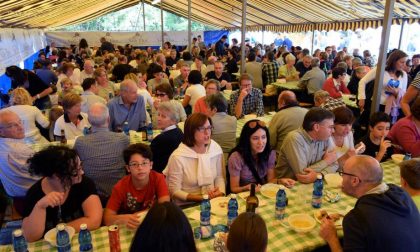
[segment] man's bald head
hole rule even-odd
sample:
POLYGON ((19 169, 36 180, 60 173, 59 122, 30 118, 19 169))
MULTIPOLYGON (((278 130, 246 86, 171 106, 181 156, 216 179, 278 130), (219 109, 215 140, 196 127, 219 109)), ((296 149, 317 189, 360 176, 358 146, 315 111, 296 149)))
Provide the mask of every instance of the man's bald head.
POLYGON ((358 155, 352 157, 348 159, 345 165, 350 171, 356 175, 358 175, 361 180, 368 183, 377 184, 381 183, 383 178, 383 170, 380 165, 378 161, 374 158, 370 156, 364 155, 358 155))
POLYGON ((18 115, 14 112, 10 110, 3 109, 1 110, 0 111, 0 137, 7 138, 19 139, 23 139, 25 137, 24 135, 24 131, 22 123, 18 115))
POLYGON ((278 107, 281 108, 285 106, 294 105, 295 105, 299 102, 297 102, 296 95, 291 91, 282 91, 279 96, 278 101, 278 107))
POLYGON ((89 107, 88 114, 88 120, 92 126, 97 127, 103 127, 107 128, 108 127, 109 119, 109 111, 107 106, 101 103, 94 103, 89 107))

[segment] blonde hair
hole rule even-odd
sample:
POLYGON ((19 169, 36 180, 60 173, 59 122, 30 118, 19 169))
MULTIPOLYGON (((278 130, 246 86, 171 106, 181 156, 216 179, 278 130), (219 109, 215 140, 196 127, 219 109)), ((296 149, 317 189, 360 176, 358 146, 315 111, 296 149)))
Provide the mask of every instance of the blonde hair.
POLYGON ((70 109, 77 104, 82 102, 82 97, 81 99, 80 95, 73 93, 67 93, 63 98, 62 105, 64 109, 64 111, 66 111, 70 109))
POLYGON ((26 89, 21 87, 18 87, 12 91, 11 98, 11 102, 10 100, 11 105, 32 105, 33 103, 32 97, 26 89))
POLYGON ((73 85, 73 83, 71 79, 69 78, 63 78, 60 83, 62 88, 64 87, 62 86, 66 83, 70 83, 72 87, 73 85))
POLYGON ((132 73, 129 73, 125 75, 124 80, 128 79, 132 80, 137 84, 139 83, 139 79, 136 74, 132 73))

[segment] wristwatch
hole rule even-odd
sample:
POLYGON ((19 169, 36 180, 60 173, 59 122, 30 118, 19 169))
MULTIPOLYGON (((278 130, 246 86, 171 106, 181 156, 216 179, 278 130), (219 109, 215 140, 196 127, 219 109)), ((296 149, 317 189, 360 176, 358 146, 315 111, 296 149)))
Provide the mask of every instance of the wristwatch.
POLYGON ((39 94, 36 95, 37 99, 40 99, 41 98, 39 94))

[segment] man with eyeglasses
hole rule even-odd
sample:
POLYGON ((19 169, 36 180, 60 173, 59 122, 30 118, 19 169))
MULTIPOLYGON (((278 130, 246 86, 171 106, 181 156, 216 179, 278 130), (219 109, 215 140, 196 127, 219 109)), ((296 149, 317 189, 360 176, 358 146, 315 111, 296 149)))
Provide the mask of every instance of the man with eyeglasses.
POLYGON ((231 114, 237 117, 238 119, 243 117, 245 115, 251 114, 255 114, 258 116, 264 116, 264 111, 263 98, 261 90, 252 87, 253 77, 247 74, 242 74, 239 79, 240 86, 240 90, 238 90, 232 93, 230 99, 230 104, 231 114))
POLYGON ((364 155, 349 157, 340 173, 343 177, 342 190, 345 193, 358 199, 354 208, 343 218, 343 228, 344 232, 343 245, 340 244, 334 222, 327 217, 322 220, 320 235, 328 244, 333 252, 340 251, 420 251, 420 215, 416 207, 409 194, 399 187, 392 184, 387 184, 383 182, 383 171, 378 161, 372 157, 364 155))
POLYGON ((289 178, 296 179, 302 183, 312 183, 316 180, 317 174, 324 173, 335 172, 333 164, 337 159, 335 151, 330 149, 329 139, 334 130, 334 114, 327 110, 320 108, 311 108, 306 114, 303 120, 302 127, 291 132, 286 136, 280 149, 277 165, 275 169, 278 178, 289 178))
MULTIPOLYGON (((0 179, 7 194, 14 199, 15 206, 19 199, 19 197, 21 202, 25 196, 28 189, 36 182, 40 179, 40 177, 31 175, 28 170, 27 160, 34 154, 33 150, 24 142, 24 131, 22 123, 17 114, 12 111, 3 108, 0 112, 0 179)), ((18 212, 22 213, 20 207, 16 207, 18 212)))

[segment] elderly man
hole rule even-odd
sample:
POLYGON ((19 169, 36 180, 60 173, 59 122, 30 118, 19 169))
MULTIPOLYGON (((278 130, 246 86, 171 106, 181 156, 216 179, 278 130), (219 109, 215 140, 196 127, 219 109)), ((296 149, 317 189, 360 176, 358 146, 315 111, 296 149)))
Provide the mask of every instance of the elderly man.
POLYGON ((310 69, 311 71, 312 65, 312 56, 308 55, 305 55, 302 60, 297 63, 295 67, 296 69, 299 73, 299 78, 302 78, 306 72, 307 73, 310 69))
POLYGON ((109 112, 107 106, 101 103, 95 103, 88 109, 88 118, 89 122, 92 126, 91 133, 85 136, 78 137, 75 142, 74 148, 77 152, 82 163, 85 175, 94 181, 103 205, 105 205, 112 191, 113 186, 125 175, 124 161, 121 151, 128 147, 129 143, 129 138, 124 134, 112 132, 109 131, 109 120, 110 122, 109 112))
MULTIPOLYGON (((24 141, 24 131, 22 123, 18 115, 11 111, 2 109, 4 110, 0 110, 0 179, 7 194, 14 199, 25 197, 27 190, 36 182, 41 178, 29 174, 27 161, 34 153, 24 141)), ((22 212, 22 208, 18 207, 18 212, 22 212)))
POLYGON ((145 102, 142 96, 137 95, 137 86, 135 82, 131 80, 127 79, 121 82, 120 89, 120 96, 114 98, 108 102, 108 105, 110 117, 110 122, 109 126, 112 131, 121 131, 125 122, 127 122, 130 130, 138 131, 139 130, 146 126, 146 115, 145 102))
POLYGON ((286 137, 281 147, 276 168, 277 177, 283 177, 296 179, 302 183, 311 183, 315 181, 318 174, 322 172, 334 172, 330 166, 336 161, 336 154, 334 150, 328 150, 330 146, 329 139, 334 130, 334 113, 320 108, 313 108, 306 113, 303 121, 302 128, 290 132, 286 137))
POLYGON ((312 68, 312 69, 306 72, 301 78, 298 85, 299 87, 307 90, 307 95, 308 93, 307 99, 304 101, 312 103, 313 101, 314 93, 319 90, 321 90, 324 82, 325 82, 326 78, 324 71, 320 68, 320 60, 317 58, 312 58, 310 63, 312 68))
POLYGON ((205 81, 212 79, 216 79, 217 80, 220 82, 221 90, 222 91, 226 89, 232 89, 231 82, 231 78, 229 74, 228 73, 223 71, 224 67, 223 63, 220 61, 216 61, 214 64, 214 71, 210 71, 206 74, 205 79, 205 81))
POLYGON ((82 100, 82 104, 81 111, 85 113, 87 113, 90 106, 95 103, 99 103, 106 104, 106 100, 98 95, 99 90, 94 78, 87 78, 82 82, 82 87, 84 91, 81 96, 82 100))
POLYGON ((343 228, 344 232, 343 243, 343 247, 341 247, 333 221, 327 218, 323 219, 320 231, 320 236, 327 241, 332 251, 420 251, 420 215, 414 203, 406 191, 395 185, 391 184, 386 184, 382 181, 383 177, 383 171, 378 161, 369 156, 360 155, 351 157, 347 160, 341 172, 343 177, 342 190, 345 193, 358 199, 355 206, 343 219, 343 228))
POLYGON ((239 118, 243 117, 244 115, 251 114, 255 114, 258 116, 264 116, 264 110, 263 99, 261 90, 252 87, 252 80, 253 80, 251 76, 247 74, 242 74, 239 79, 240 86, 240 90, 235 91, 231 94, 230 99, 230 104, 231 114, 239 118))
POLYGON ((291 91, 284 91, 279 94, 278 100, 278 106, 279 110, 273 117, 271 121, 269 126, 270 140, 271 147, 279 153, 283 142, 288 133, 299 128, 302 125, 304 117, 308 110, 304 108, 299 107, 297 99, 295 94, 291 91))
POLYGON ((83 81, 87 78, 93 78, 93 74, 95 69, 94 68, 94 61, 90 59, 86 59, 84 62, 83 69, 80 74, 80 82, 78 83, 83 83, 83 81))

